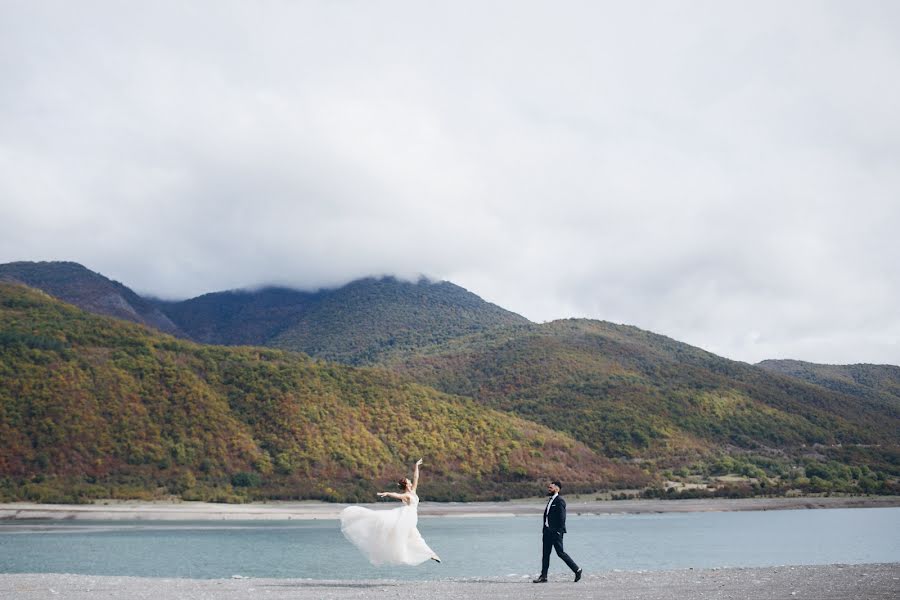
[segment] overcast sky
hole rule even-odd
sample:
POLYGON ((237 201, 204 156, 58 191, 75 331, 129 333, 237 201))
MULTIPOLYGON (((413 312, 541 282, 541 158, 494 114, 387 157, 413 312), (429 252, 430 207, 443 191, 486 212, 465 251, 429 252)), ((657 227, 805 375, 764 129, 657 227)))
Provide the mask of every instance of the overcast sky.
POLYGON ((0 260, 73 260, 142 292, 173 298, 267 283, 317 289, 375 273, 447 279, 535 321, 585 316, 636 325, 735 359, 793 358, 830 363, 870 362, 900 364, 900 2, 365 2, 361 1, 59 2, 0 0, 0 260))

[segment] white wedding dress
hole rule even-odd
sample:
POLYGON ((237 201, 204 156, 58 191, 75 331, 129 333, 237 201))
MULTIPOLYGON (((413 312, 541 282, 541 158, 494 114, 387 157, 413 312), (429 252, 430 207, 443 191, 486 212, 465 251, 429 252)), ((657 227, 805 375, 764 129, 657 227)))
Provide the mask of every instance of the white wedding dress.
POLYGON ((418 495, 411 494, 410 503, 391 510, 372 510, 357 506, 346 507, 340 514, 341 530, 345 537, 359 549, 373 565, 418 565, 436 556, 426 543, 417 529, 417 508, 419 501, 418 495))

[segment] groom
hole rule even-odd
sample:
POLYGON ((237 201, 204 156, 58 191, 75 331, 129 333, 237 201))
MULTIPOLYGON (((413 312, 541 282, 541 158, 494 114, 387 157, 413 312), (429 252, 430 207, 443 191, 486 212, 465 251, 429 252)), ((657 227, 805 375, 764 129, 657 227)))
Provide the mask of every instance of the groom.
POLYGON ((582 571, 563 549, 563 536, 566 532, 566 504, 564 500, 559 494, 562 484, 558 481, 553 481, 546 486, 550 498, 544 510, 543 517, 543 543, 542 566, 540 576, 532 583, 546 583, 551 549, 555 549, 557 554, 575 574, 575 583, 582 578, 582 571))

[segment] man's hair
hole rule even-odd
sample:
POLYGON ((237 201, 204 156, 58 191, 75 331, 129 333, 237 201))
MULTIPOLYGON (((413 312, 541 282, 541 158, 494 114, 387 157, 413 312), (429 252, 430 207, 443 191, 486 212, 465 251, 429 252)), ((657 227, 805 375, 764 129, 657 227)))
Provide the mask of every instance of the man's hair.
POLYGON ((561 484, 558 480, 553 480, 555 481, 551 481, 552 484, 561 489, 562 485, 561 484))

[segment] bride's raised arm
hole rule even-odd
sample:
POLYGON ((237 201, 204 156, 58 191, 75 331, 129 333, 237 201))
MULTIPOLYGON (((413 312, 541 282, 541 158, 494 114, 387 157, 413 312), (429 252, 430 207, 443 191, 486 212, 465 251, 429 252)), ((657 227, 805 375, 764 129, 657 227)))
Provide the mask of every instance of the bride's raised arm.
POLYGON ((420 459, 415 463, 414 474, 412 484, 412 492, 415 493, 416 491, 419 479, 420 466, 424 460, 420 459))

